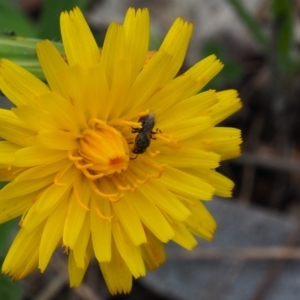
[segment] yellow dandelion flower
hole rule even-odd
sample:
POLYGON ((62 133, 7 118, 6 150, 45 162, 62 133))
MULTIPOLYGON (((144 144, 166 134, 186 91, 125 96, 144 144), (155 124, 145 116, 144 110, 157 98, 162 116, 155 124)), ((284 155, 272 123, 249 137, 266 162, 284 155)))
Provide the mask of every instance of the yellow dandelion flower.
POLYGON ((80 285, 91 257, 95 256, 111 293, 130 292, 133 277, 137 278, 146 274, 146 269, 153 270, 160 266, 165 260, 164 244, 171 240, 187 249, 191 249, 197 244, 195 235, 211 241, 216 227, 215 221, 200 200, 211 200, 214 195, 230 197, 233 183, 215 170, 222 160, 237 157, 240 153, 240 130, 214 126, 241 108, 241 104, 236 91, 232 90, 218 92, 211 90, 197 94, 222 68, 222 63, 213 55, 197 63, 182 75, 175 77, 182 65, 193 29, 192 24, 178 18, 171 27, 158 51, 148 53, 149 31, 149 14, 147 9, 128 9, 123 25, 112 23, 108 29, 102 50, 100 51, 80 10, 76 8, 70 12, 62 12, 60 20, 62 39, 66 56, 64 60, 50 40, 38 43, 37 54, 47 81, 47 85, 11 61, 2 59, 0 63, 0 88, 16 107, 11 110, 0 109, 0 135, 4 140, 0 142, 0 180, 10 182, 0 192, 0 222, 4 222, 21 215, 20 229, 3 263, 2 270, 14 279, 21 279, 37 268, 44 272, 55 249, 63 245, 68 256, 68 267, 71 287, 80 285))

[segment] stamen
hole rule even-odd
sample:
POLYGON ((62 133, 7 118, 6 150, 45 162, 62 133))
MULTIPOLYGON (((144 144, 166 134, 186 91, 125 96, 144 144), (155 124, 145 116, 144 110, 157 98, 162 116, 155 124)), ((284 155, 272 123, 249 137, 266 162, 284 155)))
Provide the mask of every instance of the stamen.
POLYGON ((162 140, 166 142, 171 146, 177 146, 177 142, 174 138, 174 135, 170 134, 162 134, 161 132, 157 132, 155 135, 155 138, 158 139, 162 140))
POLYGON ((94 141, 94 144, 97 139, 100 144, 101 138, 98 134, 95 136, 97 138, 93 141, 86 141, 82 139, 80 142, 82 148, 78 151, 79 155, 81 155, 82 158, 85 159, 89 160, 94 159, 98 161, 100 164, 100 162, 105 163, 107 162, 107 159, 96 153, 95 152, 91 147, 91 146, 94 141), (84 152, 83 150, 84 148, 84 152))
POLYGON ((150 179, 150 175, 148 174, 145 175, 147 176, 143 179, 139 179, 131 170, 127 169, 126 174, 130 176, 132 180, 138 183, 139 184, 144 184, 150 179))
POLYGON ((85 135, 89 135, 98 139, 100 138, 101 140, 101 136, 97 133, 97 129, 105 129, 105 130, 110 132, 119 136, 122 134, 113 127, 112 126, 108 126, 108 124, 103 122, 103 121, 97 119, 99 122, 100 126, 101 127, 97 126, 95 131, 95 129, 87 129, 83 131, 84 136, 85 135))
POLYGON ((60 187, 66 186, 66 184, 64 183, 60 183, 58 177, 62 177, 61 176, 59 172, 55 177, 54 180, 54 184, 60 187))
POLYGON ((137 180, 139 180, 133 173, 131 170, 127 169, 126 172, 126 179, 129 183, 131 186, 131 191, 134 192, 136 191, 138 186, 137 184, 137 180))
MULTIPOLYGON (((96 186, 94 182, 95 181, 88 180, 88 182, 92 190, 98 195, 102 197, 110 200, 111 197, 112 199, 118 196, 117 192, 116 194, 106 194, 101 192, 96 186)), ((112 200, 111 202, 113 202, 112 200)))
POLYGON ((73 164, 71 163, 62 170, 58 172, 54 179, 54 184, 58 186, 66 186, 66 184, 64 183, 60 183, 59 180, 66 172, 73 164))
POLYGON ((146 150, 148 154, 152 157, 156 157, 159 153, 160 155, 160 151, 154 150, 156 151, 152 151, 148 149, 146 150))
POLYGON ((138 186, 135 184, 133 184, 133 186, 131 190, 132 192, 136 192, 138 186))
POLYGON ((140 122, 127 121, 122 119, 115 119, 110 121, 109 120, 109 125, 112 126, 127 126, 137 128, 141 128, 142 126, 140 122))
MULTIPOLYGON (((101 181, 103 191, 106 193, 110 192, 109 191, 109 185, 108 181, 104 180, 101 181)), ((110 202, 115 203, 119 201, 120 199, 124 197, 124 194, 122 193, 117 196, 119 197, 110 197, 108 198, 110 202)))
POLYGON ((96 174, 98 175, 93 175, 90 173, 89 173, 87 169, 82 169, 83 174, 89 179, 94 180, 101 178, 105 175, 104 173, 96 174))
POLYGON ((90 129, 85 129, 83 132, 84 135, 89 135, 98 139, 101 138, 98 133, 94 130, 90 129))
POLYGON ((102 213, 98 207, 95 199, 93 198, 95 197, 91 197, 93 204, 93 208, 94 208, 96 213, 101 219, 106 220, 110 222, 112 221, 110 220, 114 217, 112 216, 106 216, 103 214, 102 213))
POLYGON ((78 162, 79 161, 74 161, 74 165, 80 170, 85 170, 89 168, 95 166, 92 164, 87 164, 83 165, 78 162))
POLYGON ((143 162, 144 163, 156 169, 161 170, 167 166, 167 164, 157 164, 148 159, 144 157, 141 157, 141 159, 143 162))
POLYGON ((150 160, 144 157, 141 157, 141 159, 143 162, 144 163, 155 169, 157 169, 159 171, 156 175, 152 174, 151 175, 152 178, 160 178, 164 169, 167 165, 165 164, 156 164, 154 163, 150 160))
POLYGON ((160 169, 156 175, 152 174, 151 177, 154 178, 160 178, 161 177, 164 170, 164 168, 160 169))
POLYGON ((89 209, 81 200, 79 194, 78 189, 76 184, 74 184, 73 187, 74 194, 77 201, 80 206, 86 211, 90 210, 89 209))
POLYGON ((149 181, 149 180, 151 177, 148 173, 146 177, 144 180, 140 180, 138 179, 136 180, 138 184, 144 184, 149 181))
POLYGON ((72 161, 79 161, 83 159, 82 157, 77 157, 73 156, 73 152, 75 152, 73 150, 69 150, 68 153, 68 158, 72 161))
POLYGON ((149 179, 154 177, 156 176, 148 172, 149 171, 145 169, 142 165, 142 163, 139 169, 139 171, 141 171, 146 174, 147 174, 147 180, 143 182, 144 181, 138 181, 138 183, 142 184, 146 183, 149 179))
MULTIPOLYGON (((101 120, 97 118, 93 118, 91 119, 90 119, 88 123, 91 128, 107 128, 107 124, 106 122, 101 120), (96 126, 97 125, 99 126, 96 126)), ((84 135, 84 132, 83 133, 84 135)))
POLYGON ((110 198, 112 197, 108 198, 110 202, 115 203, 119 202, 121 198, 122 199, 124 196, 123 192, 122 194, 119 194, 117 198, 110 198))
POLYGON ((111 180, 115 186, 117 188, 122 191, 132 190, 131 189, 131 188, 127 183, 127 186, 122 186, 118 179, 116 175, 114 175, 110 178, 111 180))

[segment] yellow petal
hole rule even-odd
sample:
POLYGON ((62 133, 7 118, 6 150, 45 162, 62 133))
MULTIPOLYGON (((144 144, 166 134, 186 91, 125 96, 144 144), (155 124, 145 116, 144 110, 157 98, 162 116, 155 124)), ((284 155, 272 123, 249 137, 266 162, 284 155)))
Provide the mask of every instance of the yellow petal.
POLYGON ((127 198, 126 195, 125 196, 122 200, 118 202, 113 204, 112 207, 114 211, 129 237, 131 242, 136 246, 142 244, 146 242, 146 238, 142 224, 138 215, 134 207, 131 202, 130 196, 129 194, 127 198))
POLYGON ((63 170, 62 174, 59 179, 60 186, 55 183, 48 187, 38 200, 36 210, 37 208, 37 212, 41 214, 43 212, 52 209, 59 201, 61 197, 65 196, 66 193, 68 198, 68 192, 73 185, 76 178, 79 174, 80 174, 78 169, 71 165, 71 167, 69 167, 64 170, 63 170))
POLYGON ((90 261, 92 253, 92 247, 90 243, 87 248, 86 253, 85 260, 86 258, 86 264, 84 268, 80 268, 80 267, 76 265, 76 262, 73 251, 71 249, 69 256, 68 264, 68 268, 70 280, 70 287, 78 287, 81 283, 90 261))
POLYGON ((0 201, 0 224, 1 224, 12 219, 21 215, 32 205, 32 200, 36 198, 38 194, 38 192, 34 193, 33 193, 26 195, 22 195, 21 197, 17 197, 10 199, 1 198, 0 201))
POLYGON ((24 170, 23 168, 20 168, 9 165, 6 165, 0 164, 0 181, 4 182, 8 182, 14 180, 18 175, 18 174, 24 170))
POLYGON ((86 114, 88 119, 93 118, 99 118, 105 121, 107 120, 108 113, 110 110, 109 106, 110 104, 108 100, 109 98, 109 90, 106 76, 102 65, 98 65, 89 69, 87 76, 88 80, 87 85, 85 92, 86 114))
POLYGON ((188 98, 181 101, 177 101, 174 106, 170 107, 167 111, 163 111, 163 118, 159 119, 159 126, 163 128, 171 122, 176 123, 185 120, 201 116, 205 110, 209 108, 218 102, 217 93, 213 89, 208 91, 202 92, 198 94, 188 98))
POLYGON ((109 88, 111 88, 114 79, 115 73, 118 68, 118 64, 121 58, 125 58, 128 55, 126 47, 125 39, 125 35, 124 26, 120 25, 113 22, 109 26, 105 38, 103 45, 102 51, 101 64, 102 65, 106 75, 109 88))
POLYGON ((71 249, 73 249, 81 231, 89 205, 91 192, 86 180, 86 179, 80 176, 74 181, 74 188, 71 194, 68 206, 68 212, 65 221, 63 236, 63 244, 71 249))
POLYGON ((185 207, 177 197, 156 180, 152 180, 141 188, 141 193, 144 194, 144 197, 149 197, 156 206, 162 211, 166 213, 172 217, 179 220, 184 220, 190 215, 190 211, 185 207))
POLYGON ((179 149, 166 146, 156 147, 157 150, 160 151, 160 155, 157 157, 157 161, 162 162, 160 163, 165 163, 173 167, 180 168, 189 168, 187 167, 194 168, 218 168, 220 160, 220 155, 216 153, 196 148, 179 148, 179 149))
POLYGON ((71 150, 78 149, 80 145, 79 144, 79 136, 76 134, 72 132, 68 132, 60 130, 41 130, 38 135, 37 138, 37 142, 42 146, 50 149, 65 150, 71 150))
POLYGON ((187 203, 187 206, 191 207, 192 211, 192 213, 189 217, 185 222, 192 233, 197 235, 202 238, 209 241, 213 239, 213 236, 216 229, 216 223, 215 221, 207 209, 201 201, 198 201, 195 205, 195 203, 191 204, 187 203))
POLYGON ((20 279, 25 276, 37 267, 38 261, 38 253, 39 245, 44 226, 42 223, 41 226, 38 227, 33 231, 29 233, 22 228, 18 233, 13 242, 6 256, 2 266, 2 272, 11 276, 15 279, 20 279), (22 251, 19 250, 22 249, 22 251))
POLYGON ((143 187, 142 185, 137 192, 131 194, 132 202, 141 220, 146 227, 159 239, 163 242, 166 242, 172 238, 174 234, 172 229, 170 225, 160 211, 156 206, 151 200, 151 195, 144 193, 143 195, 140 191, 143 187))
POLYGON ((217 97, 220 101, 217 103, 212 107, 207 110, 207 112, 211 115, 214 125, 218 124, 219 123, 233 114, 240 109, 241 109, 242 105, 240 99, 238 98, 238 94, 236 90, 228 90, 220 92, 217 93, 217 97))
POLYGON ((12 62, 5 59, 0 59, 0 89, 8 99, 13 102, 16 106, 23 105, 35 105, 38 101, 40 95, 49 91, 49 87, 32 74, 16 64, 12 62))
POLYGON ((13 108, 12 111, 19 119, 18 122, 23 122, 25 126, 36 132, 42 129, 57 129, 58 125, 57 122, 53 116, 44 110, 43 109, 42 111, 40 107, 36 107, 25 105, 23 105, 17 108, 13 108))
POLYGON ((73 105, 66 99, 62 97, 55 93, 51 92, 43 95, 40 97, 41 103, 43 107, 48 113, 52 115, 57 124, 57 129, 65 130, 68 131, 79 132, 79 125, 83 126, 77 122, 78 118, 78 114, 73 105))
POLYGON ((210 184, 215 187, 215 195, 217 195, 223 197, 231 197, 232 195, 232 191, 234 187, 234 182, 225 176, 219 173, 214 170, 197 169, 193 169, 193 170, 189 169, 187 171, 196 176, 198 176, 209 183, 210 184))
POLYGON ((38 48, 39 58, 48 81, 53 91, 57 93, 66 99, 70 99, 79 110, 88 111, 96 117, 99 111, 99 105, 101 100, 104 101, 100 97, 104 95, 107 100, 107 96, 104 92, 109 89, 105 87, 106 81, 103 68, 99 65, 94 65, 86 71, 79 67, 79 65, 74 65, 73 67, 69 68, 62 58, 55 47, 49 42, 38 43, 38 48))
POLYGON ((35 134, 34 132, 27 128, 25 124, 19 120, 17 116, 11 111, 6 110, 4 109, 0 109, 0 127, 1 137, 6 140, 18 145, 23 146, 27 146, 33 144, 34 140, 35 134))
POLYGON ((197 63, 188 70, 183 74, 184 76, 188 75, 189 76, 194 77, 202 84, 198 86, 200 90, 201 89, 213 78, 220 72, 223 67, 223 64, 217 59, 215 55, 210 55, 197 63))
POLYGON ((172 111, 173 106, 182 103, 182 100, 194 94, 199 90, 200 86, 199 81, 193 77, 189 76, 179 76, 168 83, 154 94, 150 99, 143 104, 143 107, 149 107, 157 114, 162 114, 164 119, 160 120, 166 124, 170 123, 171 120, 176 122, 176 118, 181 117, 185 119, 186 114, 185 110, 177 109, 174 114, 173 109, 172 111), (168 118, 168 113, 170 109, 172 114, 169 114, 170 117, 168 118), (167 117, 164 117, 166 113, 167 117))
POLYGON ((91 234, 93 246, 96 258, 100 262, 109 262, 111 259, 111 222, 109 219, 105 219, 100 216, 98 212, 100 211, 101 214, 109 218, 111 215, 111 210, 109 200, 101 198, 97 196, 92 195, 92 199, 90 211, 91 223, 91 234))
POLYGON ((172 58, 170 55, 163 51, 161 51, 156 53, 150 61, 146 65, 138 76, 131 89, 129 93, 128 99, 130 99, 130 103, 128 103, 127 108, 128 111, 133 111, 137 108, 143 107, 143 105, 151 95, 163 85, 165 76, 168 71, 171 64, 172 58))
POLYGON ((92 243, 90 237, 91 228, 90 225, 90 214, 85 214, 85 218, 82 224, 80 233, 78 234, 78 238, 73 248, 73 253, 75 262, 78 267, 83 269, 86 267, 87 263, 86 256, 86 252, 88 248, 92 247, 92 243))
POLYGON ((43 199, 43 195, 48 194, 50 194, 46 192, 50 189, 49 188, 44 191, 41 196, 39 196, 34 199, 31 200, 33 201, 37 200, 36 201, 30 208, 22 221, 22 227, 26 229, 29 232, 40 226, 41 223, 43 222, 54 213, 55 209, 62 203, 67 202, 68 198, 68 195, 66 195, 66 191, 62 190, 61 192, 65 192, 65 194, 61 195, 57 194, 59 193, 54 194, 53 192, 54 197, 53 196, 55 201, 49 201, 49 198, 47 199, 48 203, 43 199), (40 198, 44 203, 45 201, 44 208, 44 209, 39 211, 38 209, 40 205, 39 200, 40 202, 40 198), (58 198, 54 198, 55 196, 58 198))
POLYGON ((175 234, 172 240, 176 243, 182 247, 186 249, 191 250, 197 245, 197 241, 191 233, 184 223, 178 221, 173 219, 171 223, 175 234))
POLYGON ((238 157, 241 153, 240 145, 242 142, 241 136, 241 132, 239 129, 233 128, 219 127, 215 127, 200 133, 197 138, 185 140, 185 144, 188 146, 197 147, 208 150, 213 151, 220 154, 222 160, 238 157))
POLYGON ((145 61, 148 50, 150 28, 149 13, 148 9, 139 9, 129 8, 127 11, 124 22, 124 28, 126 41, 126 45, 128 49, 129 54, 131 58, 131 82, 133 82, 142 68, 145 61))
POLYGON ((145 265, 148 270, 152 271, 156 269, 162 264, 165 262, 166 256, 164 245, 160 240, 155 237, 149 230, 145 229, 147 237, 148 243, 141 245, 141 250, 145 265))
MULTIPOLYGON (((71 112, 73 113, 75 118, 72 122, 76 121, 78 125, 82 128, 88 127, 88 123, 89 117, 86 113, 90 110, 87 107, 87 102, 85 94, 89 79, 87 76, 88 74, 86 70, 82 66, 78 65, 75 65, 67 69, 67 74, 69 81, 69 87, 68 92, 71 104, 70 108, 75 110, 71 112)), ((93 100, 95 101, 94 97, 89 101, 93 100)))
POLYGON ((167 132, 175 135, 176 142, 177 141, 179 141, 187 139, 191 137, 194 137, 201 132, 206 130, 210 128, 212 128, 213 125, 210 117, 200 116, 201 117, 197 117, 190 119, 186 119, 180 122, 175 123, 170 121, 169 125, 164 126, 166 127, 161 128, 162 132, 167 132))
POLYGON ((112 255, 111 260, 108 264, 107 262, 100 263, 100 267, 104 278, 108 288, 111 294, 114 295, 118 293, 129 293, 131 289, 132 285, 132 275, 126 264, 120 255, 117 249, 115 244, 113 242, 112 249, 112 255))
POLYGON ((16 145, 6 141, 0 141, 0 163, 3 164, 10 165, 14 160, 14 152, 20 149, 20 146, 16 145))
POLYGON ((176 75, 180 68, 182 64, 186 54, 187 49, 191 36, 193 28, 193 24, 186 22, 181 18, 177 18, 170 29, 165 38, 159 50, 160 51, 162 50, 167 52, 168 54, 172 55, 172 63, 171 68, 167 75, 169 77, 166 79, 172 79, 176 75))
POLYGON ((166 187, 172 191, 189 198, 199 199, 204 200, 211 200, 215 188, 211 185, 201 179, 194 176, 188 173, 169 166, 165 168, 165 169, 160 180, 166 187))
POLYGON ((119 118, 121 113, 128 102, 131 103, 131 99, 128 99, 128 92, 130 88, 130 73, 131 67, 129 58, 124 59, 120 59, 118 64, 118 68, 116 68, 111 87, 111 89, 108 101, 109 105, 109 113, 108 118, 111 119, 119 118))
POLYGON ((94 65, 100 62, 100 55, 98 46, 84 17, 79 8, 75 7, 72 11, 68 12, 64 12, 61 14, 60 21, 61 33, 65 52, 67 56, 68 62, 71 65, 79 64, 83 66, 89 67, 94 65))
POLYGON ((130 271, 135 278, 142 276, 144 276, 146 272, 145 268, 139 247, 135 246, 130 240, 123 227, 119 222, 119 221, 115 215, 112 221, 112 231, 114 240, 117 248, 120 254, 124 261, 127 265, 130 271))
POLYGON ((34 146, 30 147, 27 147, 16 151, 15 156, 15 165, 21 167, 27 167, 36 166, 44 164, 50 164, 63 159, 67 157, 67 154, 65 150, 61 150, 49 149, 44 147, 38 146, 34 146))
POLYGON ((67 201, 65 201, 60 203, 60 204, 47 219, 45 225, 41 239, 39 251, 39 268, 43 273, 46 268, 48 264, 53 253, 61 241, 63 228, 67 211, 67 201))
POLYGON ((39 251, 38 253, 38 248, 37 248, 30 252, 30 256, 29 258, 25 260, 26 264, 27 265, 23 268, 22 269, 20 268, 16 274, 12 276, 12 279, 17 280, 23 279, 35 270, 37 269, 38 265, 38 257, 39 251))
POLYGON ((36 44, 38 45, 36 46, 38 58, 45 76, 49 85, 53 91, 59 94, 63 97, 67 99, 69 98, 68 92, 69 82, 66 74, 68 66, 57 49, 50 41, 47 40, 36 44))
POLYGON ((42 178, 52 174, 54 174, 54 175, 61 170, 63 170, 72 164, 69 159, 64 159, 60 161, 56 161, 53 163, 30 168, 21 173, 16 179, 15 182, 26 181, 28 181, 42 178))
POLYGON ((13 181, 8 184, 0 190, 0 199, 10 199, 26 195, 40 190, 47 186, 53 182, 53 175, 49 175, 38 180, 38 181, 34 180, 18 182, 17 181, 13 181))

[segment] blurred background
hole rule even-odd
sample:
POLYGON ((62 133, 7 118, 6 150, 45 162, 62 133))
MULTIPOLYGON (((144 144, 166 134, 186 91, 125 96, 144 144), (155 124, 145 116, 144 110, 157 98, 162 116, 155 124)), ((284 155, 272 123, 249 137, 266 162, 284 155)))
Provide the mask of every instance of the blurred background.
MULTIPOLYGON (((207 205, 218 222, 219 227, 214 241, 210 243, 199 241, 200 245, 191 253, 171 244, 167 246, 169 259, 165 265, 158 270, 135 282, 130 295, 114 296, 109 295, 96 262, 91 263, 82 287, 69 290, 65 258, 59 253, 55 254, 46 272, 42 275, 37 271, 21 282, 11 282, 8 277, 0 275, 0 299, 13 300, 82 299, 86 300, 119 299, 150 299, 261 300, 299 299, 300 291, 300 81, 300 0, 100 0, 0 0, 0 35, 5 36, 14 35, 33 38, 44 38, 60 42, 59 15, 62 10, 68 10, 77 5, 83 10, 98 42, 102 44, 108 24, 112 21, 121 22, 128 7, 148 7, 151 15, 151 50, 156 49, 177 15, 194 23, 194 33, 182 71, 209 54, 216 54, 225 64, 224 70, 204 89, 238 89, 244 108, 226 121, 223 125, 243 129, 243 157, 223 163, 219 171, 236 182, 233 199, 216 199, 207 205)), ((2 260, 17 229, 18 220, 0 225, 0 261, 2 260)), ((8 105, 2 97, 1 107, 8 105)))

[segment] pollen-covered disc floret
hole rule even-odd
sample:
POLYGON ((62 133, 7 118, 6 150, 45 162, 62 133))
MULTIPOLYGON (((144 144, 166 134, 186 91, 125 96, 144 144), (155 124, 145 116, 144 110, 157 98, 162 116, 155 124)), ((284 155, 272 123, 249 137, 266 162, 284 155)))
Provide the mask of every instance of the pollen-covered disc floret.
POLYGON ((70 159, 74 161, 75 165, 85 174, 87 178, 94 179, 100 178, 104 176, 112 175, 115 173, 121 173, 121 171, 127 169, 129 160, 129 150, 127 141, 121 133, 113 127, 99 120, 91 120, 92 127, 82 131, 83 136, 79 141, 80 147, 72 152, 70 159))
POLYGON ((0 192, 0 223, 20 216, 20 229, 3 263, 2 271, 16 279, 23 278, 35 269, 45 270, 55 249, 63 246, 64 253, 68 255, 68 267, 71 287, 80 285, 91 258, 95 256, 111 293, 130 292, 133 277, 145 276, 146 270, 154 270, 165 261, 164 244, 171 240, 187 249, 192 249, 197 243, 195 235, 207 240, 212 239, 217 225, 201 200, 212 200, 213 195, 229 197, 234 184, 215 170, 223 160, 240 156, 240 131, 234 128, 216 127, 219 123, 239 109, 241 104, 236 91, 230 90, 219 92, 212 90, 198 93, 222 68, 222 63, 213 55, 202 60, 178 77, 177 74, 182 65, 192 32, 192 25, 180 18, 176 19, 158 50, 149 52, 149 17, 147 9, 128 9, 123 25, 112 23, 108 28, 103 48, 99 49, 80 10, 76 8, 70 12, 63 12, 60 19, 61 31, 65 54, 60 53, 50 41, 37 43, 37 54, 47 82, 42 82, 24 69, 5 59, 0 60, 0 89, 15 107, 10 110, 0 109, 0 176, 1 181, 11 181, 0 192))

